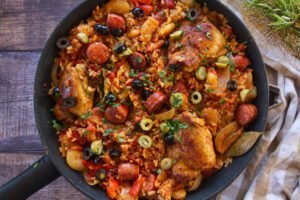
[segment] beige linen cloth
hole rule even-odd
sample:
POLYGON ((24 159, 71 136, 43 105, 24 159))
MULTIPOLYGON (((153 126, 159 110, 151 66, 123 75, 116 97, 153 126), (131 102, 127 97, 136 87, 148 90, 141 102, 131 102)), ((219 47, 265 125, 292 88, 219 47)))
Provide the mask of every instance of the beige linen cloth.
POLYGON ((300 55, 296 58, 278 43, 273 41, 268 34, 257 29, 255 25, 240 13, 242 7, 237 0, 220 0, 234 11, 237 16, 244 21, 254 37, 258 45, 263 56, 264 61, 268 66, 268 73, 269 81, 275 85, 280 89, 280 95, 275 99, 276 103, 270 107, 267 120, 267 125, 257 150, 256 154, 250 162, 248 166, 233 183, 218 195, 217 199, 223 200, 240 199, 253 199, 257 200, 264 199, 272 200, 283 199, 291 199, 300 200, 300 125, 299 102, 298 96, 300 91, 300 55))

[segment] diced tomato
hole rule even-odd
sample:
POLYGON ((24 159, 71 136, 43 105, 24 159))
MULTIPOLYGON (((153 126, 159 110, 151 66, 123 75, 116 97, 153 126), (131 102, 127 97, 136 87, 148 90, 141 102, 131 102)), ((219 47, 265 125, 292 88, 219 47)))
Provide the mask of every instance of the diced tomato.
POLYGON ((152 0, 137 0, 138 2, 149 5, 152 3, 152 0))
POLYGON ((119 187, 119 182, 112 177, 110 177, 108 183, 107 188, 106 186, 107 195, 112 199, 116 198, 118 189, 119 187))
POLYGON ((131 1, 137 8, 139 5, 138 0, 131 0, 131 1))
POLYGON ((155 182, 156 178, 155 175, 151 174, 146 178, 146 179, 143 184, 143 191, 149 191, 153 190, 155 186, 155 182))
POLYGON ((145 177, 139 177, 133 184, 133 185, 130 190, 129 193, 131 196, 136 197, 137 197, 142 187, 144 180, 145 182, 145 177))
POLYGON ((153 6, 149 5, 140 5, 139 7, 144 11, 145 15, 150 15, 153 10, 153 6))
POLYGON ((92 132, 96 132, 97 130, 95 126, 90 123, 89 124, 87 127, 87 131, 92 132))
POLYGON ((179 80, 179 82, 178 80, 173 88, 174 93, 175 92, 179 92, 185 94, 187 97, 189 93, 189 92, 186 86, 183 82, 179 80))

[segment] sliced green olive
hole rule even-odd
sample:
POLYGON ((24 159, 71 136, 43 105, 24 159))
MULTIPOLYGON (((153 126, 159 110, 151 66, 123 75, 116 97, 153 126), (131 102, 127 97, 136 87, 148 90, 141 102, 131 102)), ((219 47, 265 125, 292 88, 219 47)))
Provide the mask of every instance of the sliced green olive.
POLYGON ((173 164, 173 160, 170 158, 164 158, 161 162, 160 164, 161 168, 161 169, 166 170, 170 169, 171 168, 173 164))
POLYGON ((199 104, 201 102, 202 98, 202 96, 200 92, 196 91, 195 91, 191 94, 190 99, 191 97, 191 102, 194 104, 199 104))
POLYGON ((250 91, 249 89, 243 89, 240 93, 240 97, 242 102, 245 102, 247 98, 247 96, 250 91))
POLYGON ((83 43, 87 44, 89 41, 89 40, 88 36, 84 33, 80 32, 82 33, 78 33, 77 36, 77 38, 83 43))
POLYGON ((205 67, 204 66, 200 66, 196 71, 196 78, 199 80, 205 80, 206 78, 207 72, 205 67))
POLYGON ((145 135, 143 135, 139 137, 138 142, 141 147, 146 148, 150 148, 152 145, 152 140, 149 136, 145 135))
POLYGON ((103 149, 103 145, 102 140, 97 140, 91 143, 91 150, 93 154, 100 155, 102 153, 103 149))
POLYGON ((153 124, 153 121, 152 120, 147 118, 143 118, 140 123, 140 127, 143 129, 141 130, 148 131, 152 128, 153 124))
POLYGON ((106 170, 102 168, 103 169, 99 169, 95 176, 97 180, 101 181, 105 179, 106 177, 106 170))

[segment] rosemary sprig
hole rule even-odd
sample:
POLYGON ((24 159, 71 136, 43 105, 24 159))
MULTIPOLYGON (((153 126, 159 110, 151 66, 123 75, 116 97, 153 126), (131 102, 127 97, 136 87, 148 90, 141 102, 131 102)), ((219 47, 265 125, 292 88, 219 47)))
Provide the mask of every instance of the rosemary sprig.
POLYGON ((292 31, 299 36, 300 36, 300 0, 248 0, 248 3, 247 3, 249 7, 253 7, 261 9, 272 22, 268 25, 273 26, 276 31, 285 30, 290 30, 292 31))

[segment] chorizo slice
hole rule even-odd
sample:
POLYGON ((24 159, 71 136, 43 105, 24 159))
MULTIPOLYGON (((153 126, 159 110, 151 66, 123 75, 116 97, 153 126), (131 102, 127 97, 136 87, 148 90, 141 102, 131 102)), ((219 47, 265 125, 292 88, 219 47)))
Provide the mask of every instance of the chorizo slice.
POLYGON ((98 64, 102 64, 106 62, 109 59, 110 55, 110 51, 108 47, 104 44, 101 42, 95 42, 91 44, 90 44, 87 49, 87 56, 90 61, 95 63, 98 64))
POLYGON ((147 110, 152 113, 157 111, 162 108, 165 103, 167 99, 167 95, 166 95, 160 91, 157 91, 155 92, 151 95, 149 97, 145 103, 144 105, 147 110))

